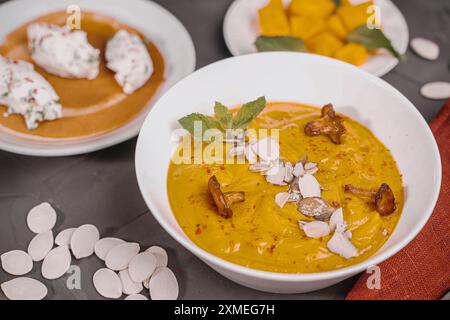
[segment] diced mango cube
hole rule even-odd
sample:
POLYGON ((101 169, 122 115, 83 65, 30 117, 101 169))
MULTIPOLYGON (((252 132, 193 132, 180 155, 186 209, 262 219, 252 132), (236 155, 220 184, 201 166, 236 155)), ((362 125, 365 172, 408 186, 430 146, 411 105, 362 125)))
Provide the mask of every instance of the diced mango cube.
POLYGON ((348 33, 348 31, 345 26, 343 22, 339 16, 335 14, 333 14, 328 18, 326 22, 328 30, 332 33, 337 37, 344 40, 348 33))
POLYGON ((282 0, 270 0, 270 2, 265 6, 258 11, 259 21, 263 35, 270 36, 289 36, 290 32, 288 19, 283 5, 282 0))
POLYGON ((325 31, 313 37, 306 42, 306 45, 309 51, 318 54, 333 57, 336 52, 344 45, 343 42, 331 33, 327 31, 325 31))
POLYGON ((291 16, 289 20, 290 22, 291 36, 299 38, 306 40, 312 37, 325 30, 326 26, 325 22, 320 19, 312 18, 301 16, 291 16))
POLYGON ((336 6, 333 0, 292 0, 288 8, 289 15, 305 16, 303 17, 318 18, 323 19, 329 16, 334 10, 336 6))
POLYGON ((348 43, 339 49, 335 54, 335 58, 352 64, 358 66, 364 64, 367 60, 369 56, 367 49, 363 46, 359 44, 353 43, 348 43))
POLYGON ((336 12, 342 20, 349 31, 351 31, 357 27, 366 24, 370 14, 367 12, 369 7, 373 5, 373 1, 368 1, 355 6, 351 5, 344 5, 339 7, 336 12))

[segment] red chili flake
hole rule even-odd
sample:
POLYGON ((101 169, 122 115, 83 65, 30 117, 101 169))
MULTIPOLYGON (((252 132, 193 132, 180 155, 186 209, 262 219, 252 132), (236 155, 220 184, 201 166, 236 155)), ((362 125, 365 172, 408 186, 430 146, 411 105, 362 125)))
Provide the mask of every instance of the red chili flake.
POLYGON ((267 251, 270 253, 274 253, 273 252, 276 247, 276 246, 277 245, 273 244, 268 248, 267 247, 267 251))
POLYGON ((195 233, 197 234, 195 235, 200 235, 202 231, 201 228, 197 228, 195 233))

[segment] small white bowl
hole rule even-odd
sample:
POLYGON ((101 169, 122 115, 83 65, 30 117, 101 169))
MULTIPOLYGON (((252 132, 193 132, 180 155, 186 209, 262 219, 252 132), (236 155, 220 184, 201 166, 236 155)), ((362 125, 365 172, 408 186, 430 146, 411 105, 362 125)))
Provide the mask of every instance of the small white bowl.
POLYGON ((166 231, 182 245, 222 275, 245 286, 269 292, 288 293, 306 292, 323 288, 341 281, 385 260, 400 250, 414 238, 426 223, 434 208, 439 192, 441 180, 441 162, 436 142, 426 122, 414 106, 400 92, 384 81, 351 65, 329 58, 308 54, 275 52, 249 55, 231 58, 214 63, 197 71, 175 85, 157 102, 145 121, 139 136, 136 152, 136 170, 139 187, 150 210, 166 231), (403 176, 405 191, 405 203, 401 218, 394 232, 386 244, 374 255, 365 261, 352 266, 328 272, 304 274, 285 274, 255 270, 231 263, 215 256, 198 247, 186 236, 178 224, 169 205, 166 181, 169 162, 176 143, 171 137, 173 130, 180 127, 176 120, 192 112, 211 113, 214 101, 220 101, 228 105, 234 105, 251 100, 264 94, 268 101, 286 101, 299 102, 321 106, 331 101, 338 111, 355 119, 367 126, 391 151, 403 176))

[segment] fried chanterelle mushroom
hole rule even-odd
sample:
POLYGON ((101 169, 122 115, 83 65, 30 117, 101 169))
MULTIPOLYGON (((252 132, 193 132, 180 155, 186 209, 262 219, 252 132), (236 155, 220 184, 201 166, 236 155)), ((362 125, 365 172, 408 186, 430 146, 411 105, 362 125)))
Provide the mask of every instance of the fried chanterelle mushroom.
POLYGON ((220 184, 215 176, 211 176, 208 182, 208 190, 211 195, 218 210, 218 214, 224 218, 231 218, 233 214, 232 210, 230 208, 231 205, 238 202, 243 202, 245 199, 245 192, 226 192, 224 194, 221 190, 220 184))
POLYGON ((363 189, 356 186, 350 185, 345 185, 344 188, 345 192, 352 194, 356 196, 370 204, 374 206, 377 212, 378 212, 383 216, 391 215, 396 209, 395 197, 390 187, 384 182, 377 191, 363 189))
POLYGON ((322 115, 319 119, 308 122, 304 127, 304 131, 307 136, 312 136, 323 135, 327 136, 336 144, 341 144, 341 136, 346 132, 344 125, 343 126, 344 119, 336 114, 332 104, 328 104, 323 107, 321 111, 322 115))

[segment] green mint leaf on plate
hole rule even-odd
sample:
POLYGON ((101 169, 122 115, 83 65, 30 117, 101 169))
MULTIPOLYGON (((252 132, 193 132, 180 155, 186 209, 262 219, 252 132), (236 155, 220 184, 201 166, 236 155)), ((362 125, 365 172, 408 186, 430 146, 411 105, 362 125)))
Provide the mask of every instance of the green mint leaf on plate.
POLYGON ((232 114, 226 106, 221 103, 216 101, 215 104, 214 109, 215 117, 221 126, 223 130, 230 129, 232 128, 232 120, 233 116, 232 114))
POLYGON ((204 134, 206 130, 213 129, 220 129, 220 124, 214 118, 198 113, 193 113, 178 120, 181 126, 189 132, 195 139, 202 140, 204 134), (196 125, 199 126, 201 125, 201 130, 195 130, 196 125), (197 135, 201 134, 201 136, 197 135))
POLYGON ((253 119, 257 117, 260 112, 265 108, 266 104, 266 100, 264 96, 263 96, 255 100, 244 104, 239 110, 233 119, 233 129, 244 129, 250 124, 253 119))
POLYGON ((288 51, 305 52, 307 51, 305 47, 304 43, 301 39, 287 36, 258 36, 255 42, 255 46, 259 52, 270 51, 288 51))
POLYGON ((351 42, 358 43, 364 46, 368 49, 373 49, 384 48, 388 50, 391 54, 399 60, 403 60, 403 55, 401 54, 393 47, 391 42, 384 34, 380 29, 369 29, 366 25, 362 25, 356 28, 347 35, 347 41, 351 42))

